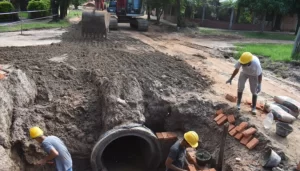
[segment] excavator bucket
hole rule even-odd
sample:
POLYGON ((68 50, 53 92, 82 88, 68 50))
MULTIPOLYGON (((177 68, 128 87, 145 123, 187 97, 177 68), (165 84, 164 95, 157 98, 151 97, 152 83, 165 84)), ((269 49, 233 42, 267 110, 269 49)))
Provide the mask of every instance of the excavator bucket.
POLYGON ((82 14, 82 36, 85 37, 96 37, 107 38, 107 34, 109 30, 110 15, 108 12, 104 11, 89 10, 85 10, 82 14))

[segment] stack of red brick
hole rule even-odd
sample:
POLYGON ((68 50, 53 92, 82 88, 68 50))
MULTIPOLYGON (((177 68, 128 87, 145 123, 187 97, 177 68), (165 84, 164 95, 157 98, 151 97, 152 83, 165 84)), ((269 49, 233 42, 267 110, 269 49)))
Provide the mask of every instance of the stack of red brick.
POLYGON ((240 141, 240 143, 246 146, 250 150, 254 148, 258 145, 259 141, 258 139, 254 137, 254 133, 255 134, 257 130, 256 129, 252 127, 248 128, 248 124, 249 123, 245 122, 240 123, 237 127, 235 124, 235 119, 234 115, 226 115, 224 114, 222 109, 221 109, 217 111, 216 114, 217 115, 214 120, 218 125, 222 125, 226 122, 228 121, 230 125, 229 126, 228 128, 229 134, 239 141, 240 141))

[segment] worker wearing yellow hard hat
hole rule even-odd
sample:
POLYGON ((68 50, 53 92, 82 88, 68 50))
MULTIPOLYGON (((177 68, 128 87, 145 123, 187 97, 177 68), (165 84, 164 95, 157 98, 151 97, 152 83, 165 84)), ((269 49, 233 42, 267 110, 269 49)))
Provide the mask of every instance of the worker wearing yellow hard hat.
POLYGON ((42 130, 38 127, 33 127, 29 129, 29 133, 31 138, 34 139, 41 144, 41 146, 48 155, 36 163, 38 165, 43 165, 55 159, 55 163, 57 171, 72 171, 72 159, 70 154, 62 140, 55 136, 45 136, 43 130, 42 130))
POLYGON ((262 70, 260 62, 258 58, 249 52, 244 52, 240 57, 238 61, 235 65, 235 69, 232 75, 228 81, 227 80, 226 84, 232 84, 232 79, 236 76, 240 69, 241 68, 242 68, 242 72, 240 74, 238 81, 237 105, 237 107, 240 111, 240 107, 242 96, 245 86, 246 81, 249 79, 251 94, 252 92, 252 109, 251 111, 255 116, 256 112, 257 94, 260 93, 261 89, 262 77, 262 70))
MULTIPOLYGON (((167 170, 168 171, 176 171, 178 170, 183 171, 187 171, 182 168, 184 168, 184 164, 186 157, 186 148, 190 147, 195 148, 199 147, 198 146, 199 137, 197 133, 194 131, 189 131, 184 134, 184 136, 183 140, 180 140, 175 143, 171 148, 167 159, 165 163, 167 170)), ((196 167, 200 167, 196 164, 198 163, 193 163, 196 167)))

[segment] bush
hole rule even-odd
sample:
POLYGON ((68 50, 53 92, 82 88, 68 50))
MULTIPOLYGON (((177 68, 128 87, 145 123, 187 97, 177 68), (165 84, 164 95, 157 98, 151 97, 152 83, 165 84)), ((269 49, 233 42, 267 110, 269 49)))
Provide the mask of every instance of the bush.
POLYGON ((238 23, 246 24, 250 24, 252 20, 252 16, 249 10, 245 10, 243 11, 242 11, 238 21, 238 23))
MULTIPOLYGON (((45 0, 31 0, 28 4, 27 9, 28 11, 41 10, 46 10, 48 11, 40 12, 30 12, 29 14, 29 18, 38 18, 47 16, 47 15, 49 12, 49 8, 46 3, 45 0)), ((50 2, 49 5, 50 7, 50 2)))
MULTIPOLYGON (((14 12, 13 11, 15 10, 13 4, 7 1, 1 1, 0 4, 0 13, 14 12)), ((6 15, 0 15, 0 22, 14 21, 18 20, 18 15, 16 14, 8 14, 6 15)))

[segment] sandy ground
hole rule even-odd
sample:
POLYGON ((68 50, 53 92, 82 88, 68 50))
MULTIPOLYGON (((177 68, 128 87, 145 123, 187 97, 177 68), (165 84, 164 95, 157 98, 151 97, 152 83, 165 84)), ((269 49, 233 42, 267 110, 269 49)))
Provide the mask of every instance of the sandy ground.
MULTIPOLYGON (((183 59, 189 64, 194 67, 194 69, 200 73, 206 73, 209 78, 213 80, 212 88, 216 94, 206 94, 207 98, 211 99, 214 101, 218 101, 229 102, 224 99, 226 94, 231 94, 235 95, 237 90, 238 75, 234 80, 232 85, 226 85, 225 83, 230 77, 234 69, 234 65, 235 61, 232 59, 225 60, 227 59, 216 58, 214 55, 214 48, 232 47, 234 42, 264 42, 266 41, 258 40, 248 40, 244 41, 240 40, 227 40, 223 38, 218 38, 214 37, 213 39, 197 38, 191 38, 179 33, 171 33, 169 34, 156 32, 152 30, 152 31, 145 33, 131 32, 125 31, 126 33, 139 40, 151 46, 157 50, 170 55, 177 56, 183 59), (196 54, 197 56, 192 56, 196 54), (203 57, 198 57, 199 55, 203 57)), ((289 135, 287 139, 278 137, 275 133, 276 128, 274 123, 271 130, 265 130, 262 124, 263 119, 265 118, 265 114, 261 112, 256 116, 250 115, 250 106, 242 105, 242 113, 249 118, 251 123, 258 127, 261 132, 271 139, 272 144, 282 149, 292 162, 297 163, 300 157, 300 152, 298 149, 298 145, 300 141, 300 125, 299 118, 293 125, 294 132, 289 135)), ((300 101, 300 86, 299 82, 291 82, 277 77, 270 71, 264 71, 264 74, 262 86, 262 91, 259 95, 258 101, 267 102, 273 102, 273 97, 279 95, 288 96, 300 101)), ((243 99, 251 99, 251 94, 248 83, 244 92, 243 99)), ((236 104, 232 103, 230 104, 233 106, 236 104)), ((266 42, 274 42, 267 40, 266 42)))
POLYGON ((48 30, 35 30, 23 31, 23 33, 19 32, 12 32, 0 33, 0 47, 14 46, 18 46, 20 47, 24 46, 28 46, 45 45, 53 43, 58 43, 62 40, 60 40, 60 36, 67 30, 63 29, 50 29, 48 30))
MULTIPOLYGON (((169 86, 174 85, 175 81, 168 82, 163 72, 170 70, 167 68, 172 67, 174 72, 170 76, 170 78, 178 78, 184 82, 184 86, 179 88, 190 87, 186 84, 192 84, 193 80, 185 78, 191 77, 188 72, 185 76, 183 70, 176 71, 177 65, 168 66, 169 59, 161 63, 152 59, 147 62, 150 56, 157 55, 157 60, 162 60, 164 56, 155 51, 158 51, 176 57, 179 61, 183 60, 191 66, 203 77, 202 80, 207 80, 204 76, 210 78, 213 82, 211 90, 203 95, 208 99, 228 103, 224 97, 226 93, 235 94, 237 87, 237 78, 233 81, 233 85, 225 85, 233 70, 234 60, 230 59, 220 58, 218 48, 232 48, 234 42, 264 42, 261 40, 242 40, 238 38, 226 37, 192 36, 182 33, 165 31, 158 27, 154 26, 150 28, 149 32, 143 33, 131 30, 128 26, 122 24, 119 31, 112 32, 108 42, 87 42, 79 40, 74 42, 74 37, 69 39, 73 42, 63 47, 59 44, 52 46, 42 46, 42 50, 38 47, 34 47, 18 49, 14 48, 4 51, 4 56, 1 62, 9 62, 24 69, 29 68, 29 73, 33 74, 39 84, 51 86, 52 95, 54 99, 64 95, 64 91, 80 94, 86 98, 81 91, 82 87, 86 87, 90 86, 91 90, 97 88, 84 81, 79 83, 81 88, 77 90, 74 85, 79 84, 73 78, 73 74, 79 72, 78 77, 82 78, 94 73, 86 70, 92 68, 96 71, 102 74, 109 74, 117 72, 129 73, 133 71, 138 71, 143 70, 142 77, 146 80, 161 79, 169 86), (154 69, 144 71, 144 66, 139 64, 144 62, 149 63, 154 69), (59 64, 59 65, 45 65, 50 58, 59 64), (85 60, 86 56, 92 56, 92 63, 88 64, 85 60), (25 64, 20 62, 29 59, 30 64, 25 64), (16 50, 17 54, 11 53, 10 50, 16 50), (43 75, 50 78, 44 81, 43 75), (38 56, 31 58, 32 54, 38 54, 38 56), (68 64, 64 64, 64 60, 68 60, 68 64), (122 57, 125 53, 128 57, 122 57), (48 68, 43 71, 40 68, 48 68), (149 56, 140 55, 145 53, 149 56), (60 65, 65 66, 62 69, 60 65), (133 68, 132 71, 127 68, 133 68), (66 79, 71 81, 63 81, 66 79), (64 84, 57 84, 60 82, 64 84)), ((293 124, 294 132, 285 139, 279 137, 275 135, 275 126, 270 130, 265 130, 262 125, 262 121, 266 114, 260 113, 254 117, 248 112, 250 108, 246 106, 242 106, 242 114, 250 119, 250 122, 254 124, 264 135, 272 139, 271 144, 282 149, 289 158, 291 163, 297 163, 300 157, 300 152, 297 147, 300 141, 300 124, 299 119, 293 124)), ((42 45, 60 42, 60 36, 66 30, 56 29, 49 30, 38 30, 25 32, 26 36, 19 36, 20 32, 0 33, 0 46, 29 46, 42 45)), ((281 95, 289 96, 300 101, 300 86, 298 82, 292 82, 278 78, 270 71, 265 71, 262 88, 262 92, 259 97, 259 101, 272 101, 272 96, 281 95)), ((247 85, 244 93, 244 99, 252 97, 247 85)), ((75 117, 71 118, 77 122, 81 122, 75 117)), ((64 37, 65 41, 68 41, 68 37, 64 37)), ((89 91, 85 94, 89 95, 92 91, 89 91)), ((72 148, 76 151, 76 145, 72 148)), ((75 137, 68 137, 73 140, 75 137)), ((48 89, 47 86, 42 89, 48 89)), ((236 105, 231 103, 232 106, 236 105)), ((97 128, 96 124, 93 125, 97 128)), ((93 141, 89 143, 91 145, 93 141)))

